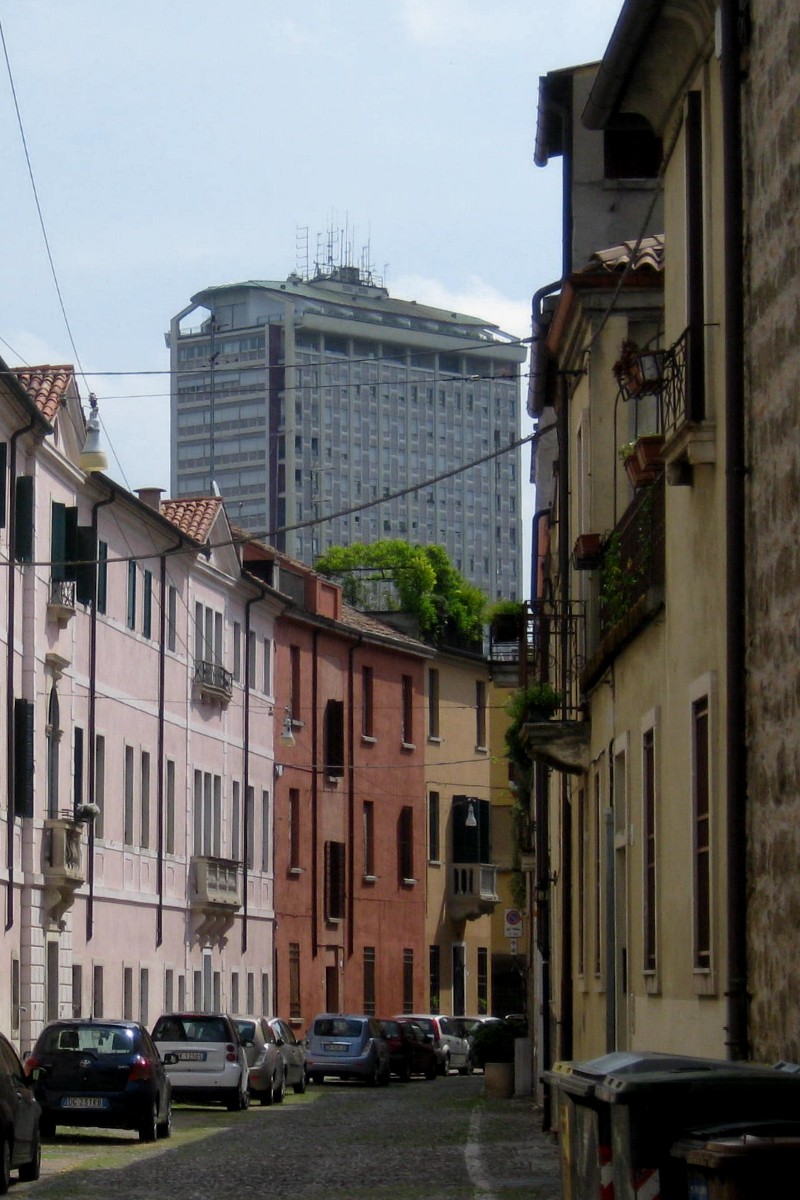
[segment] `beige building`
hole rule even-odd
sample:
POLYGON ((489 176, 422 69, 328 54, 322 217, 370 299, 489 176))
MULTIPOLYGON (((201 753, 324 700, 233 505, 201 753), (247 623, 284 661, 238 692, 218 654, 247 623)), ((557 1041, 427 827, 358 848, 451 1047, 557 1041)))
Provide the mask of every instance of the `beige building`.
POLYGON ((662 145, 655 187, 663 192, 663 237, 645 236, 643 222, 631 222, 626 245, 598 246, 590 263, 573 263, 535 335, 530 408, 542 431, 535 463, 537 510, 549 509, 550 550, 529 639, 538 674, 553 681, 563 699, 553 719, 531 719, 524 733, 538 771, 530 808, 547 814, 537 825, 536 901, 548 922, 552 950, 547 991, 534 996, 532 1011, 543 1005, 548 1018, 538 1066, 566 1057, 588 1058, 612 1049, 642 1049, 737 1057, 747 1055, 743 939, 743 652, 737 560, 743 474, 738 468, 740 410, 734 401, 736 316, 730 284, 731 203, 724 186, 723 87, 729 49, 719 49, 711 6, 691 1, 679 7, 628 0, 582 111, 583 125, 603 136, 608 166, 611 133, 618 151, 627 137, 627 186, 653 188, 650 156, 654 137, 662 145), (636 183, 637 156, 643 146, 642 178, 636 183))

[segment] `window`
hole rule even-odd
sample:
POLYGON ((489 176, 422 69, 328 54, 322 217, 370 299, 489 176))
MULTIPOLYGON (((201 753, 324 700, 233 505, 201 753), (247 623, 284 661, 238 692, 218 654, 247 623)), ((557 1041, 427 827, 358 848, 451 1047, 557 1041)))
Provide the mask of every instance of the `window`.
POLYGON ((104 835, 105 795, 105 736, 97 734, 95 738, 94 802, 99 810, 94 821, 94 834, 96 838, 102 839, 104 835))
POLYGON ((402 675, 402 722, 401 739, 404 746, 413 746, 413 678, 408 675, 402 675))
POLYGON ((696 970, 708 970, 711 966, 711 850, 709 756, 709 715, 708 696, 703 696, 692 704, 693 768, 694 862, 694 896, 695 906, 694 939, 694 965, 696 970))
POLYGON ((405 948, 403 952, 403 1013, 413 1013, 414 1009, 414 953, 413 948, 405 948))
POLYGON ((374 823, 374 803, 366 800, 363 805, 363 873, 366 878, 375 878, 374 843, 375 832, 374 823))
POLYGON ((172 652, 175 652, 177 647, 177 589, 174 585, 170 585, 168 589, 167 598, 167 649, 172 652))
POLYGON ((431 791, 428 797, 428 855, 429 861, 436 862, 440 861, 440 793, 431 791))
POLYGON ((233 624, 233 657, 232 672, 234 681, 241 682, 241 637, 242 631, 241 624, 235 621, 233 624))
POLYGON ((165 815, 164 846, 166 854, 175 854, 175 771, 176 765, 174 761, 168 759, 166 763, 165 782, 165 815))
POLYGON ((486 683, 480 680, 476 682, 476 748, 485 749, 487 744, 486 737, 486 683))
POLYGON ((429 1006, 430 1012, 435 1014, 440 1011, 441 964, 440 946, 434 944, 429 946, 429 1006))
POLYGON ((302 1018, 300 983, 300 947, 299 943, 294 942, 289 944, 289 1017, 294 1021, 302 1018))
POLYGON ((128 628, 132 630, 136 629, 136 588, 137 566, 136 562, 132 560, 128 562, 127 603, 127 612, 126 623, 128 628))
POLYGON ((134 748, 127 745, 124 750, 123 810, 123 841, 126 846, 132 846, 134 842, 134 748))
POLYGON ((270 794, 268 790, 262 790, 261 815, 261 870, 265 873, 270 872, 270 794))
POLYGON ((376 1011, 375 974, 375 946, 365 946, 363 952, 363 1006, 362 1010, 365 1015, 374 1016, 376 1011))
MULTIPOLYGON (((164 996, 163 1011, 167 1013, 174 1011, 174 971, 170 968, 166 968, 164 974, 164 996)), ((234 1006, 233 1011, 237 1011, 234 1006)))
POLYGON ((430 668, 428 672, 428 738, 439 739, 440 735, 439 690, 439 669, 430 668))
POLYGON ((149 1025, 149 968, 140 968, 139 1005, 139 1022, 147 1028, 149 1025))
POLYGON ((104 985, 103 968, 100 964, 93 967, 92 990, 92 1016, 95 1018, 101 1018, 104 1014, 104 985))
POLYGON ((271 642, 269 638, 264 638, 262 644, 263 687, 264 694, 271 695, 272 688, 271 681, 271 642))
POLYGON ((324 726, 324 772, 330 778, 341 778, 344 774, 344 707, 343 702, 335 700, 328 700, 325 707, 324 726))
POLYGON ((4 442, 0 442, 0 528, 4 528, 6 524, 6 495, 8 445, 4 442))
POLYGON ((601 779, 599 769, 594 778, 594 881, 593 885, 594 935, 594 974, 597 979, 601 979, 602 971, 603 937, 603 871, 602 873, 604 821, 601 790, 601 779))
POLYGON ((101 540, 98 544, 98 564, 96 604, 98 613, 105 614, 107 610, 108 584, 108 543, 101 540))
POLYGON ((398 859, 398 871, 400 884, 414 882, 413 829, 413 810, 410 806, 406 806, 401 809, 398 821, 397 831, 398 859))
POLYGON ((17 957, 12 957, 11 964, 11 1028, 12 1034, 18 1034, 20 1023, 21 989, 20 962, 17 957))
POLYGON ((488 1001, 489 999, 488 982, 489 975, 488 968, 488 951, 487 947, 477 947, 477 990, 478 1012, 480 1014, 488 1013, 489 1009, 488 1001))
POLYGON ((133 1020, 133 971, 132 967, 123 967, 123 1019, 128 1020, 133 1020))
POLYGON ((362 669, 362 737, 369 738, 374 738, 374 669, 365 665, 362 669))
POLYGON ((293 721, 301 721, 301 655, 299 646, 290 645, 290 682, 289 713, 293 721))
POLYGON ((48 715, 46 729, 47 759, 47 816, 53 818, 58 815, 59 807, 59 747, 62 735, 58 695, 55 685, 51 689, 48 702, 48 715))
POLYGON ((247 656, 246 671, 247 673, 246 684, 248 688, 253 689, 256 687, 256 640, 254 632, 249 631, 247 637, 247 656))
POLYGON ((645 118, 636 113, 618 114, 604 132, 604 176, 608 180, 656 178, 662 159, 662 144, 645 118))
POLYGON ((84 796, 84 732, 82 728, 76 726, 74 730, 73 751, 73 811, 83 804, 84 796))
POLYGON ((237 862, 241 861, 241 819, 240 796, 240 782, 233 780, 232 785, 231 808, 231 858, 237 862))
POLYGON ((244 840, 246 865, 249 871, 254 868, 254 839, 253 835, 255 794, 254 786, 248 786, 245 801, 244 826, 244 840))
POLYGON ((231 976, 230 1003, 230 1011, 236 1014, 239 1010, 239 975, 238 971, 232 971, 231 976))
POLYGON ((654 729, 650 728, 644 731, 642 744, 643 794, 644 887, 644 932, 643 969, 647 972, 655 972, 657 964, 657 933, 656 914, 657 892, 656 833, 655 758, 654 729))
POLYGON ((143 608, 142 619, 142 632, 144 637, 148 639, 152 637, 152 572, 146 569, 143 574, 143 581, 142 604, 143 608))
POLYGON ((31 562, 33 558, 33 529, 34 481, 32 476, 18 476, 15 482, 15 498, 16 502, 13 535, 13 542, 14 558, 19 562, 31 562))
POLYGON ((329 841, 325 843, 325 915, 328 920, 333 921, 343 920, 345 913, 345 843, 329 841))
POLYGON ((150 756, 148 752, 142 750, 140 764, 140 787, 141 805, 140 846, 145 849, 150 847, 150 756))
POLYGON ((288 832, 289 836, 289 871, 299 872, 300 868, 300 796, 299 789, 292 788, 289 792, 288 820, 289 824, 288 832))
POLYGON ((586 884, 587 844, 586 798, 584 789, 580 788, 577 797, 578 851, 577 874, 577 974, 581 977, 585 975, 586 955, 586 884))

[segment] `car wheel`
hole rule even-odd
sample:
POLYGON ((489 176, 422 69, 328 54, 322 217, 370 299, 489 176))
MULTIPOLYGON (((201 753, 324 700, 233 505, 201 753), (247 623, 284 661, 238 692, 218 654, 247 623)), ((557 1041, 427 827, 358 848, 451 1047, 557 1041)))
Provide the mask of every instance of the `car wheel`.
POLYGON ((378 1086, 385 1087, 389 1085, 391 1077, 390 1069, 387 1067, 385 1070, 379 1074, 378 1081, 378 1086))
POLYGON ((320 1073, 316 1072, 312 1072, 309 1077, 309 1081, 313 1084, 322 1084, 324 1081, 324 1075, 320 1073))
POLYGON ((381 1074, 379 1065, 376 1061, 367 1080, 369 1086, 376 1087, 381 1083, 381 1074))
POLYGON ((450 1066, 450 1057, 449 1052, 446 1052, 439 1067, 439 1072, 442 1076, 446 1076, 449 1074, 450 1066))
POLYGON ((468 1058, 466 1062, 463 1066, 459 1068, 459 1074, 466 1076, 471 1075, 474 1070, 474 1065, 472 1062, 471 1058, 468 1058))
POLYGON ((172 1101, 168 1098, 166 1114, 164 1120, 157 1125, 157 1134, 158 1138, 163 1139, 169 1138, 172 1133, 172 1101))
POLYGON ((6 1194, 10 1188, 11 1162, 11 1150, 9 1142, 4 1138, 0 1144, 0 1194, 6 1194))
POLYGON ((48 1113, 43 1113, 40 1117, 39 1127, 40 1135, 48 1139, 55 1137, 56 1125, 55 1117, 48 1113))
POLYGON ((294 1094, 305 1094, 307 1087, 307 1078, 305 1068, 303 1068, 298 1082, 293 1085, 294 1094))
POLYGON ((281 1071, 279 1079, 276 1086, 273 1089, 273 1098, 275 1103, 279 1104, 283 1102, 286 1092, 286 1088, 285 1071, 281 1071))
POLYGON ((21 1165, 18 1170, 18 1174, 20 1182, 31 1182, 36 1180, 40 1177, 41 1165, 41 1144, 38 1130, 35 1136, 33 1154, 29 1162, 21 1165))
POLYGON ((425 1071, 425 1080, 435 1080, 438 1073, 436 1061, 434 1059, 428 1066, 425 1071))
POLYGON ((149 1113, 142 1119, 138 1127, 139 1139, 143 1142, 151 1142, 155 1141, 158 1135, 157 1108, 154 1101, 151 1105, 149 1113))
POLYGON ((262 1106, 269 1106, 273 1105, 275 1097, 274 1093, 275 1089, 275 1078, 274 1075, 269 1082, 267 1087, 264 1091, 260 1093, 259 1099, 262 1106))
POLYGON ((405 1058, 398 1073, 398 1075, 401 1081, 406 1082, 410 1081, 411 1077, 411 1068, 409 1060, 405 1058))

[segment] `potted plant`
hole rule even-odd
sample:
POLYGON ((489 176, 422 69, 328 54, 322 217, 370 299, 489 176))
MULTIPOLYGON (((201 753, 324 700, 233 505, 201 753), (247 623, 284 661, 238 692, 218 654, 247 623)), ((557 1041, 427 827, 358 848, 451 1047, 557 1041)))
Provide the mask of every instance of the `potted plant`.
POLYGON ((490 626, 492 641, 496 643, 518 642, 520 637, 523 606, 519 601, 501 600, 493 604, 488 610, 487 615, 490 626))
POLYGON ((636 488, 654 482, 661 468, 661 450, 663 446, 663 435, 651 433, 638 436, 635 440, 624 443, 619 449, 619 457, 623 462, 631 484, 636 488))
POLYGON ((602 535, 598 533, 584 533, 577 536, 573 551, 573 562, 576 570, 591 570, 599 566, 602 559, 602 535))
POLYGON ((639 358, 639 350, 637 344, 629 339, 624 339, 620 348, 620 356, 611 369, 617 380, 619 386, 628 398, 634 398, 641 393, 644 383, 644 379, 639 358))
POLYGON ((489 1020, 478 1025, 471 1036, 471 1053, 473 1064, 484 1070, 485 1082, 484 1087, 486 1095, 493 1098, 509 1098, 513 1095, 514 1085, 514 1066, 516 1041, 523 1031, 517 1025, 501 1020, 489 1020))

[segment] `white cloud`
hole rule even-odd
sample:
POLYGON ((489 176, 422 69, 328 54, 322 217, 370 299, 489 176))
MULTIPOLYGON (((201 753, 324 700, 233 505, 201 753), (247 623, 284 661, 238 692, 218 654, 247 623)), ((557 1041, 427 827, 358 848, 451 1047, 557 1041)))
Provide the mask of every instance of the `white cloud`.
POLYGON ((477 276, 470 277, 463 286, 457 289, 449 288, 438 281, 421 275, 407 274, 396 278, 389 278, 389 291, 394 298, 414 300, 447 310, 481 318, 499 326, 501 330, 518 338, 530 336, 530 301, 513 299, 504 295, 495 287, 477 276))

